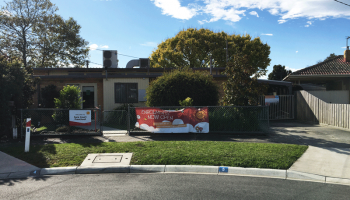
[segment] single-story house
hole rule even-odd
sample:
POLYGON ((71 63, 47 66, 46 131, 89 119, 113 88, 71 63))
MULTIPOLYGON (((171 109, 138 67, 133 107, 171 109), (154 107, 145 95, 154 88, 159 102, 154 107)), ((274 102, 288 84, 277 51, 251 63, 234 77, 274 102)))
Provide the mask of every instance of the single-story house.
POLYGON ((294 72, 289 75, 282 80, 288 81, 293 83, 293 87, 298 87, 302 90, 306 90, 311 93, 327 102, 340 103, 349 103, 350 77, 350 50, 345 50, 343 55, 339 55, 334 58, 300 70, 294 72), (336 93, 338 100, 326 100, 335 96, 336 93), (322 91, 315 92, 315 90, 320 90, 322 91), (339 96, 340 95, 344 96, 344 98, 339 96), (329 97, 325 97, 325 95, 329 97), (328 92, 333 91, 335 92, 328 92))
MULTIPOLYGON (((93 108, 101 105, 101 110, 111 110, 123 104, 128 103, 138 106, 144 106, 145 102, 146 90, 152 80, 153 80, 164 73, 173 69, 155 68, 109 68, 107 71, 103 68, 34 68, 34 77, 40 78, 40 81, 37 86, 37 92, 34 96, 34 108, 40 107, 41 89, 52 84, 57 86, 57 89, 61 90, 65 85, 76 85, 82 90, 82 97, 85 102, 82 104, 82 108, 93 108)), ((260 79, 258 81, 262 83, 266 83, 270 85, 269 93, 277 95, 291 94, 292 90, 292 83, 284 81, 272 81, 260 79)), ((226 76, 221 74, 226 68, 213 68, 211 73, 216 83, 221 86, 224 81, 226 80, 226 76)), ((197 68, 192 70, 206 71, 210 72, 210 68, 197 68)), ((223 90, 220 86, 219 94, 223 96, 223 90)))

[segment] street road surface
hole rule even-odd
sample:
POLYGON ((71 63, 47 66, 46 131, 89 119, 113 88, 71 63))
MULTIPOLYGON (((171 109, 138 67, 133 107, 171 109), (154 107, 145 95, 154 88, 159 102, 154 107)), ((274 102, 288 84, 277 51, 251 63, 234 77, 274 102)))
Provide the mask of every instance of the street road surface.
POLYGON ((177 174, 104 174, 76 175, 45 176, 36 178, 0 180, 0 199, 36 199, 108 199, 255 199, 279 199, 315 199, 319 200, 326 199, 349 199, 350 195, 350 186, 300 181, 267 178, 247 177, 228 175, 177 174))

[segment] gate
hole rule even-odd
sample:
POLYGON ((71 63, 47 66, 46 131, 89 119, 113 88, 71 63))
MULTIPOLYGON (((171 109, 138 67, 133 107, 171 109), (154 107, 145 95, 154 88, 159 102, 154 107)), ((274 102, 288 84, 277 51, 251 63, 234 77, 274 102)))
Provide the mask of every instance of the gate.
POLYGON ((126 110, 106 110, 108 111, 103 111, 103 124, 102 128, 103 130, 103 134, 126 134, 127 126, 127 117, 128 111, 126 110))
POLYGON ((265 105, 269 107, 269 119, 271 120, 290 119, 294 119, 295 115, 295 102, 294 95, 277 95, 279 96, 274 96, 274 98, 272 101, 268 101, 272 98, 266 98, 272 96, 261 96, 259 97, 259 101, 261 105, 265 105))

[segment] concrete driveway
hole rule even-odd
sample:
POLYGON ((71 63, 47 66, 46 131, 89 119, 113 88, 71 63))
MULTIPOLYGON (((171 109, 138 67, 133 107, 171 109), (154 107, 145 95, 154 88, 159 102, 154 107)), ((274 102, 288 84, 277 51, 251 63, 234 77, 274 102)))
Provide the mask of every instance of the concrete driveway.
POLYGON ((316 147, 327 147, 346 148, 350 148, 350 130, 324 125, 308 124, 302 123, 295 121, 270 121, 270 135, 266 138, 266 142, 295 144, 315 146, 316 147))
POLYGON ((271 122, 271 133, 269 137, 269 142, 284 143, 309 145, 309 147, 305 153, 293 164, 289 170, 314 174, 330 177, 343 178, 350 179, 350 130, 323 125, 313 125, 295 122, 296 121, 286 121, 282 122, 271 122))

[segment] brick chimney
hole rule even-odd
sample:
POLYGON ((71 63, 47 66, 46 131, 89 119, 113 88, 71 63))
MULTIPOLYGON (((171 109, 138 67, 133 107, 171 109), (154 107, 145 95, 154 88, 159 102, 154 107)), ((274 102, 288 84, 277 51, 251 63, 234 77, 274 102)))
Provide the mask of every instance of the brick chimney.
POLYGON ((348 49, 344 51, 344 61, 346 62, 350 62, 350 50, 348 49))

